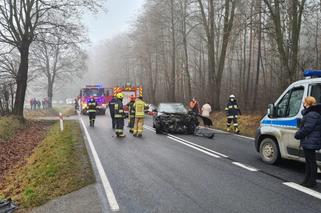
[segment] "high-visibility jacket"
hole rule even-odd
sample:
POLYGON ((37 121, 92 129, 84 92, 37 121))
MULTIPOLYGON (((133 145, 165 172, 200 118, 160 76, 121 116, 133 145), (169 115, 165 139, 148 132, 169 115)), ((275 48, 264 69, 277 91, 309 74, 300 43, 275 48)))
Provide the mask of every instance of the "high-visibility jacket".
POLYGON ((138 118, 144 118, 145 112, 144 114, 145 106, 145 102, 143 100, 139 99, 138 98, 135 102, 134 106, 135 110, 135 117, 138 118))
POLYGON ((124 112, 123 105, 122 101, 117 99, 114 105, 114 114, 115 112, 114 117, 117 118, 124 118, 124 112))
POLYGON ((225 108, 226 114, 229 117, 236 117, 241 114, 241 112, 236 101, 229 101, 225 108))
POLYGON ((87 104, 88 108, 87 112, 96 112, 97 104, 95 100, 91 101, 90 100, 87 104))

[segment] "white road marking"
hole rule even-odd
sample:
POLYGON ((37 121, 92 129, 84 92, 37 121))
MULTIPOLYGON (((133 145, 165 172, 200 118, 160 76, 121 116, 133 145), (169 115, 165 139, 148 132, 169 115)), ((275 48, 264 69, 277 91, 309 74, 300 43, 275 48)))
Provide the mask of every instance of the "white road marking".
POLYGON ((91 138, 88 131, 82 118, 80 116, 80 120, 82 124, 88 141, 91 151, 101 179, 106 195, 108 201, 110 206, 111 210, 115 212, 120 210, 116 199, 114 193, 112 189, 106 173, 103 167, 96 150, 94 146, 91 138))
POLYGON ((284 182, 283 184, 287 186, 302 192, 312 196, 316 198, 321 199, 321 193, 318 192, 311 189, 307 188, 295 183, 291 182, 284 182))
POLYGON ((214 154, 209 152, 196 147, 182 141, 177 139, 170 136, 167 136, 167 138, 168 138, 182 144, 194 149, 199 151, 210 156, 211 156, 215 158, 220 158, 220 156, 214 154))
POLYGON ((177 139, 190 144, 191 145, 192 145, 205 150, 211 152, 224 158, 228 158, 228 156, 223 154, 207 148, 203 146, 193 143, 189 141, 173 135, 169 134, 168 135, 170 136, 177 139))
MULTIPOLYGON (((213 153, 215 155, 217 155, 224 158, 228 158, 228 156, 223 154, 207 148, 203 146, 196 144, 182 138, 175 136, 171 134, 167 134, 172 138, 174 138, 183 142, 188 143, 188 144, 201 149, 205 150, 205 151, 213 153)), ((153 128, 149 126, 145 125, 145 128, 151 131, 155 132, 154 128, 153 128)))
POLYGON ((250 171, 255 172, 259 171, 259 170, 253 167, 248 166, 238 162, 234 162, 231 164, 233 164, 240 167, 250 171))

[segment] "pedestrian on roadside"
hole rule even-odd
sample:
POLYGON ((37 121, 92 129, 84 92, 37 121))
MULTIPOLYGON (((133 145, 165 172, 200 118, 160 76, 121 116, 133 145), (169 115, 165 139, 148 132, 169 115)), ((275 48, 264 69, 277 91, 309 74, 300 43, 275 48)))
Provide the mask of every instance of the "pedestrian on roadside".
POLYGON ((204 102, 206 103, 202 106, 201 110, 201 114, 204 118, 205 117, 209 118, 210 116, 210 114, 212 111, 211 105, 207 102, 204 102))
POLYGON ((190 101, 189 106, 190 108, 192 112, 193 112, 197 115, 199 115, 200 109, 199 110, 199 105, 198 101, 194 98, 190 101))
POLYGON ((295 138, 300 140, 300 145, 303 149, 306 163, 305 164, 305 177, 301 185, 307 187, 312 188, 317 186, 316 178, 317 174, 316 154, 316 150, 321 150, 321 105, 316 103, 316 99, 311 96, 305 98, 304 103, 304 107, 305 109, 301 112, 303 116, 300 126, 299 130, 295 133, 295 138))

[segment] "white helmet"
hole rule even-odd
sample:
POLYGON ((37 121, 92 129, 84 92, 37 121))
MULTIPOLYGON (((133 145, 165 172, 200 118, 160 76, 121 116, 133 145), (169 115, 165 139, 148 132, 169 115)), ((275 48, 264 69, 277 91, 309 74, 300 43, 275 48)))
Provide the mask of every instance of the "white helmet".
POLYGON ((234 100, 236 98, 235 95, 233 95, 233 94, 228 97, 231 99, 233 98, 234 100))

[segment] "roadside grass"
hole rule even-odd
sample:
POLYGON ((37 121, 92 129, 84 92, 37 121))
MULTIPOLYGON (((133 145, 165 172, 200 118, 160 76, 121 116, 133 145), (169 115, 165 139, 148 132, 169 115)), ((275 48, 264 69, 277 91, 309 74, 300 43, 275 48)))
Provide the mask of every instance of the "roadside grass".
POLYGON ((63 115, 64 116, 68 117, 76 114, 74 107, 70 105, 64 105, 60 106, 54 106, 53 108, 49 109, 30 110, 30 109, 24 111, 24 116, 28 119, 43 117, 52 117, 59 116, 59 112, 61 112, 63 115))
POLYGON ((76 115, 76 113, 75 109, 73 105, 64 105, 60 106, 55 106, 53 109, 57 112, 58 116, 60 111, 63 115, 64 116, 68 117, 69 116, 76 115))
POLYGON ((15 201, 23 208, 29 208, 38 206, 43 204, 50 200, 77 190, 94 182, 95 180, 82 135, 79 123, 76 121, 65 121, 65 131, 60 132, 58 123, 53 125, 44 141, 35 149, 33 154, 27 159, 27 163, 23 167, 15 169, 4 178, 4 183, 0 183, 0 197, 7 198, 11 197, 15 201))
POLYGON ((22 121, 17 118, 13 116, 3 116, 1 117, 0 118, 0 143, 3 142, 5 142, 9 140, 15 135, 17 131, 25 127, 25 125, 22 121))
MULTIPOLYGON (((262 118, 262 115, 252 114, 254 115, 248 114, 244 115, 242 115, 238 118, 240 133, 242 135, 250 137, 255 137, 255 134, 256 130, 259 126, 260 119, 262 118)), ((223 112, 214 112, 211 117, 214 122, 214 127, 221 130, 226 131, 226 122, 227 124, 226 114, 223 112)), ((231 128, 232 130, 234 129, 232 128, 231 128)))

